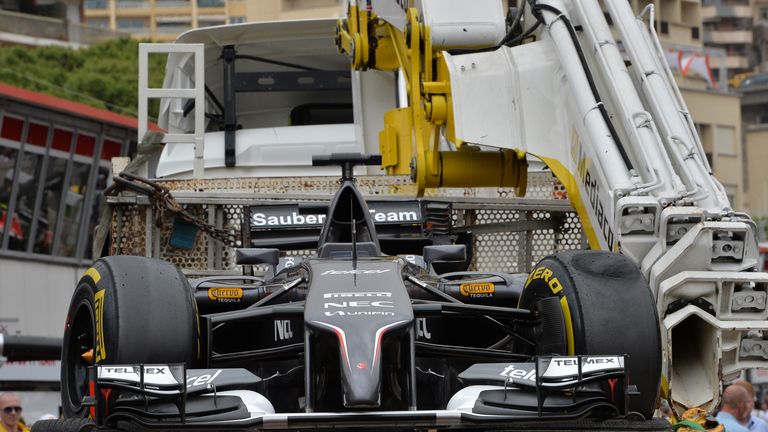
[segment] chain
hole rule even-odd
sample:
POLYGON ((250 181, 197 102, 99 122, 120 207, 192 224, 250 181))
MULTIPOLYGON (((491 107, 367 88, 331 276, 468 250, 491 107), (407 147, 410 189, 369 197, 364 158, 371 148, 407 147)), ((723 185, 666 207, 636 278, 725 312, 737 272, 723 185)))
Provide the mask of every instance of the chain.
MULTIPOLYGON (((156 225, 158 228, 162 227, 165 212, 167 211, 179 217, 188 223, 192 224, 212 238, 226 245, 234 248, 240 246, 234 231, 225 229, 219 228, 201 219, 187 211, 172 195, 168 188, 152 181, 129 173, 122 172, 119 176, 114 178, 115 182, 115 188, 128 189, 147 196, 156 215, 156 225)), ((110 193, 115 189, 110 188, 110 193)))

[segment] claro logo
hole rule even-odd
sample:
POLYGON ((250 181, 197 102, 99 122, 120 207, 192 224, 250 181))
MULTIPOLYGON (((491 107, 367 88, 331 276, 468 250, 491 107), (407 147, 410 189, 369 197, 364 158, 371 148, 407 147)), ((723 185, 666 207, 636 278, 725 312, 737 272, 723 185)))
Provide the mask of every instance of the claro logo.
POLYGON ((243 296, 243 292, 242 288, 231 288, 217 287, 208 289, 208 296, 210 300, 222 302, 239 302, 243 296))

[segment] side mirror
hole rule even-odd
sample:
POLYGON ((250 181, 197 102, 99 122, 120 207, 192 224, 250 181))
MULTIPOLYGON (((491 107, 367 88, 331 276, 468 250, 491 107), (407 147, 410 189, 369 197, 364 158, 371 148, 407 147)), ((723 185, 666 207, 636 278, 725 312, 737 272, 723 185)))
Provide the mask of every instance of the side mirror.
POLYGON ((466 246, 462 244, 456 245, 448 245, 426 246, 423 249, 423 255, 424 261, 428 264, 444 262, 461 262, 466 261, 466 246))
POLYGON ((267 264, 273 267, 279 263, 279 250, 274 248, 237 248, 235 256, 235 263, 238 265, 250 265, 267 264))

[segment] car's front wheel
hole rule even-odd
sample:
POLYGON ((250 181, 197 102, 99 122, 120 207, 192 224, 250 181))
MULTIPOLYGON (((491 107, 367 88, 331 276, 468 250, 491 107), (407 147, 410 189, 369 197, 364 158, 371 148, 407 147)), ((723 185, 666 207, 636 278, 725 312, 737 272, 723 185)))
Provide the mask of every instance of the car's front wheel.
POLYGON ((566 340, 564 352, 555 354, 580 355, 627 355, 627 383, 637 386, 641 395, 630 397, 629 410, 637 412, 650 419, 656 407, 661 375, 661 358, 662 352, 658 319, 652 294, 646 280, 636 265, 623 255, 601 251, 568 251, 549 256, 540 261, 531 272, 522 292, 518 307, 532 309, 539 299, 551 297, 559 299, 565 325, 566 340))
POLYGON ((193 295, 187 280, 178 268, 164 261, 134 256, 112 256, 97 260, 78 282, 68 310, 62 352, 61 383, 62 409, 67 418, 86 418, 90 413, 83 400, 92 390, 87 371, 88 365, 99 364, 186 363, 188 367, 195 367, 199 357, 197 316, 193 295))

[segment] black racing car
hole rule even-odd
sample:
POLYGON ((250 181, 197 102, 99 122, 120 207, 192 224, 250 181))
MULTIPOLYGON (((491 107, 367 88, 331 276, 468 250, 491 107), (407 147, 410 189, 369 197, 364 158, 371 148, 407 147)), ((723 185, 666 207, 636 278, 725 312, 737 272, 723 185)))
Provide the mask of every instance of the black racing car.
MULTIPOLYGON (((62 358, 62 405, 67 420, 36 424, 37 430, 74 428, 85 424, 106 429, 300 429, 373 427, 391 429, 499 428, 561 428, 584 421, 597 428, 665 428, 664 423, 650 422, 659 394, 661 350, 657 316, 649 287, 635 265, 619 254, 593 251, 572 251, 545 258, 527 275, 454 271, 438 275, 434 269, 467 266, 465 244, 426 244, 421 254, 384 254, 377 231, 387 216, 375 216, 358 190, 352 174, 353 165, 378 163, 379 158, 345 154, 315 161, 343 166, 341 185, 329 205, 320 212, 316 205, 297 205, 291 222, 321 222, 315 255, 305 259, 281 258, 278 248, 249 248, 237 250, 237 262, 245 266, 266 265, 266 276, 219 276, 189 281, 176 267, 160 260, 133 256, 111 256, 96 261, 77 284, 67 318, 62 358)), ((260 207, 251 222, 267 223, 272 214, 260 207)), ((390 229, 388 240, 397 242, 398 234, 390 229)))

